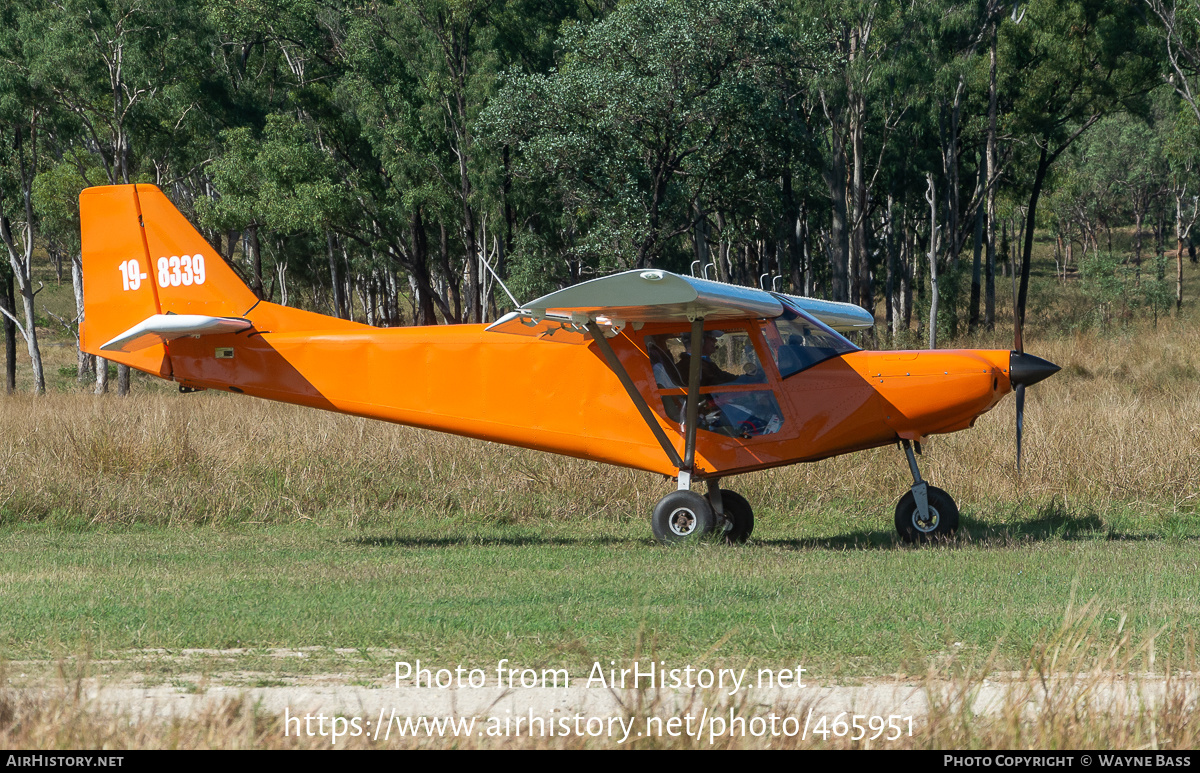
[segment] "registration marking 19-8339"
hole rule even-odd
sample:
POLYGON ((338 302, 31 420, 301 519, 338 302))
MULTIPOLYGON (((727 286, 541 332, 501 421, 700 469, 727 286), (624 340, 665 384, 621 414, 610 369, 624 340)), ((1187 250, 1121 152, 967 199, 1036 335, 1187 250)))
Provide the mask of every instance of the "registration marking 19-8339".
MULTIPOLYGON (((163 288, 204 284, 206 277, 205 260, 202 254, 160 257, 157 262, 157 277, 158 286, 163 288)), ((139 289, 142 281, 149 277, 141 271, 140 262, 136 259, 131 259, 121 263, 119 267, 122 276, 123 290, 127 291, 139 289)))

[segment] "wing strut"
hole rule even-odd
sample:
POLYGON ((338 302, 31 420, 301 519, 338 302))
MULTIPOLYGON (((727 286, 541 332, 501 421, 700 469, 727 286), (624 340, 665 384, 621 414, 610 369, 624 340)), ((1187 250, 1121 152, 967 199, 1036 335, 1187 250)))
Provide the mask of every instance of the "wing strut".
POLYGON ((690 489, 690 476, 694 469, 694 460, 698 419, 699 391, 703 353, 703 330, 704 318, 696 317, 692 322, 692 330, 689 342, 689 379, 686 409, 685 440, 685 450, 678 483, 681 490, 690 489))
MULTIPOLYGON (((644 420, 657 439, 673 465, 681 469, 685 466, 675 448, 662 429, 654 415, 614 352, 599 326, 594 320, 588 320, 586 327, 591 336, 598 346, 611 370, 615 373, 642 416, 644 420)), ((689 453, 694 455, 694 441, 689 441, 686 447, 692 449, 689 453)), ((694 378, 693 382, 698 382, 698 378, 694 378)))

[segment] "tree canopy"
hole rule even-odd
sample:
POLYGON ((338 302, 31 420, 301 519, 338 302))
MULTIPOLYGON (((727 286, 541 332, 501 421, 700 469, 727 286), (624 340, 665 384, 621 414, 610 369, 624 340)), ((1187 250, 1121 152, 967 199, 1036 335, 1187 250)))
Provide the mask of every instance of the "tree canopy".
MULTIPOLYGON (((887 333, 993 323, 994 282, 1002 233, 1020 234, 1020 308, 1026 308, 1034 230, 1049 227, 1070 253, 1096 251, 1098 229, 1134 224, 1140 267, 1143 225, 1174 228, 1181 246, 1194 220, 1200 77, 1196 0, 1057 0, 894 3, 889 0, 698 0, 333 0, 213 0, 182 6, 158 0, 13 0, 0 9, 0 224, 9 256, 4 275, 22 294, 37 245, 62 261, 78 251, 76 195, 84 185, 153 181, 183 209, 260 296, 385 326, 492 320, 510 304, 496 276, 524 300, 601 272, 652 265, 754 286, 769 279, 781 289, 858 303, 886 317, 887 333)), ((33 338, 37 317, 31 310, 21 325, 33 338)))

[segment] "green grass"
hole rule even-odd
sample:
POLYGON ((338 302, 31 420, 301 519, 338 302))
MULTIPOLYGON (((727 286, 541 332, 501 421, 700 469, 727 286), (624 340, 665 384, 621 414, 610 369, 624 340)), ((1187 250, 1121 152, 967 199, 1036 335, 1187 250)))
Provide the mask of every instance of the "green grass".
MULTIPOLYGON (((51 395, 36 400, 23 394, 3 402, 0 449, 8 473, 0 491, 0 659, 47 662, 91 652, 92 667, 136 672, 160 683, 203 684, 204 674, 248 672, 246 685, 335 670, 367 684, 386 678, 394 658, 488 666, 505 657, 524 664, 585 668, 594 661, 652 656, 677 663, 801 664, 813 674, 850 678, 895 673, 919 674, 950 659, 977 664, 996 651, 1003 667, 1017 668, 1063 619, 1069 606, 1095 599, 1104 625, 1147 637, 1166 626, 1156 656, 1187 658, 1186 632, 1197 624, 1195 541, 1199 537, 1193 402, 1200 370, 1193 298, 1200 292, 1200 273, 1188 263, 1185 314, 1152 327, 1141 310, 1094 325, 1090 300, 1074 280, 1055 280, 1048 241, 1039 240, 1026 336, 1034 350, 1064 365, 1064 373, 1031 391, 1027 412, 1025 473, 1013 471, 1011 399, 968 432, 934 440, 921 463, 925 477, 954 494, 963 513, 961 538, 952 546, 912 550, 895 544, 891 508, 910 483, 901 454, 885 449, 730 480, 755 506, 757 525, 752 544, 733 549, 711 544, 671 551, 651 543, 646 515, 669 486, 654 476, 224 395, 175 395, 171 384, 136 374, 132 399, 95 398, 74 384, 74 342, 54 324, 42 331, 51 395)), ((954 344, 1007 347, 1011 339, 1008 279, 998 279, 997 329, 954 344)), ((47 277, 42 301, 61 315, 74 316, 70 288, 47 277)), ((29 391, 23 351, 19 389, 29 391)))
POLYGON ((6 549, 0 559, 0 654, 9 660, 49 660, 81 653, 170 679, 173 675, 248 670, 281 677, 333 669, 366 678, 387 678, 393 659, 493 667, 501 657, 528 666, 563 666, 582 672, 593 662, 653 657, 680 664, 803 665, 810 674, 835 678, 923 672, 938 664, 983 662, 995 650, 1001 667, 1018 668, 1033 648, 1060 624, 1069 605, 1094 600, 1114 633, 1121 617, 1136 639, 1167 627, 1157 646, 1158 658, 1186 654, 1183 633, 1200 621, 1195 589, 1195 535, 1169 538, 1115 533, 1086 519, 1057 528, 1019 527, 990 535, 968 527, 966 539, 948 547, 910 550, 866 532, 852 545, 807 537, 811 527, 764 514, 765 539, 736 549, 712 543, 672 550, 650 543, 643 522, 467 527, 456 521, 406 520, 397 512, 395 529, 345 529, 316 526, 215 528, 141 527, 61 528, 24 524, 0 529, 6 549), (189 648, 246 651, 174 657, 189 648), (271 648, 315 648, 300 656, 281 656, 271 648))

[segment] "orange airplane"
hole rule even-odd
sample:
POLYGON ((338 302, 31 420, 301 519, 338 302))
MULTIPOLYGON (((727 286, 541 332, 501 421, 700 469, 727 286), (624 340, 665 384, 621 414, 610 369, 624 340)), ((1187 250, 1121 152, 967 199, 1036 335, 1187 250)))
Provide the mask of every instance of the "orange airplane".
POLYGON ((1017 350, 862 351, 838 332, 870 327, 874 318, 856 306, 751 289, 654 270, 636 270, 588 281, 529 302, 493 324, 378 328, 259 300, 155 186, 127 185, 86 189, 80 197, 85 309, 80 336, 82 350, 178 383, 180 391, 222 390, 646 470, 674 478, 679 486, 656 504, 651 521, 654 536, 664 544, 715 533, 731 543, 745 542, 753 528, 753 509, 743 497, 718 485, 723 477, 898 443, 905 453, 915 482, 896 507, 895 524, 901 540, 925 542, 953 535, 960 517, 952 497, 922 480, 913 452, 927 436, 966 429, 1014 388, 1018 398, 1018 461, 1024 388, 1058 371, 1055 365, 1017 350), (705 494, 691 490, 703 481, 705 494))

